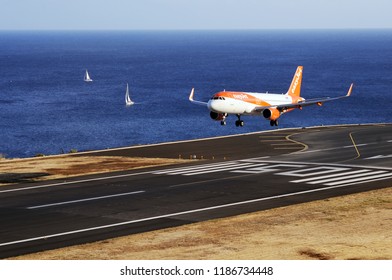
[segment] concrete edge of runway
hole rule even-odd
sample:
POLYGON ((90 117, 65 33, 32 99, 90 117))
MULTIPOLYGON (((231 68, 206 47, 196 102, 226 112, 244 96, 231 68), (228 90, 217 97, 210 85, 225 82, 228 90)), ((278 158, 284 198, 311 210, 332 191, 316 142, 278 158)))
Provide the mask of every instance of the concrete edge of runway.
MULTIPOLYGON (((129 146, 125 146, 121 147, 104 149, 94 150, 90 150, 73 153, 61 154, 49 155, 45 155, 44 158, 52 158, 68 156, 81 156, 96 153, 116 151, 131 149, 151 147, 167 145, 195 142, 206 141, 210 140, 227 138, 238 137, 249 135, 258 134, 269 133, 277 131, 283 131, 303 129, 331 128, 335 127, 354 126, 354 127, 361 126, 389 125, 392 125, 392 123, 363 123, 359 124, 348 124, 326 125, 304 127, 280 128, 273 130, 264 130, 253 132, 237 134, 218 136, 203 138, 184 140, 165 142, 149 144, 144 144, 129 146)), ((29 159, 34 159, 38 157, 27 157, 25 158, 9 158, 16 162, 17 161, 21 161, 29 159)))

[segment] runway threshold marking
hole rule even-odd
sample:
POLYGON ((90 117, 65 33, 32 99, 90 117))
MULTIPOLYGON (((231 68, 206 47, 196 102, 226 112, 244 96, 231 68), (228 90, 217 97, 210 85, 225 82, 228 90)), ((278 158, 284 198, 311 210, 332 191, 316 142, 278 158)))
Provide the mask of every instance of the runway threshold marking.
POLYGON ((131 192, 116 194, 104 196, 95 197, 83 199, 68 201, 61 202, 35 206, 27 207, 26 209, 32 210, 33 209, 45 208, 50 207, 77 203, 89 201, 99 200, 103 199, 116 197, 125 196, 136 194, 144 193, 146 191, 135 191, 131 192))
MULTIPOLYGON (((377 167, 365 166, 334 164, 301 162, 279 161, 270 161, 265 157, 261 157, 259 158, 253 158, 224 162, 205 164, 197 164, 197 165, 150 171, 102 177, 88 179, 34 186, 30 187, 12 189, 8 190, 1 190, 0 193, 13 192, 58 186, 70 185, 88 182, 107 180, 117 178, 125 178, 134 176, 151 174, 156 175, 184 175, 186 176, 201 175, 208 173, 228 172, 256 174, 270 172, 281 171, 283 170, 276 170, 276 167, 293 169, 295 173, 281 173, 277 175, 307 176, 313 176, 320 175, 324 173, 343 171, 357 170, 359 168, 377 170, 389 170, 391 169, 377 167), (307 171, 311 171, 305 167, 320 169, 318 174, 314 174, 310 173, 305 175, 300 175, 307 171)), ((378 178, 373 178, 373 181, 388 179, 388 174, 392 174, 392 173, 388 173, 378 178)), ((363 182, 370 182, 367 177, 363 177, 363 182)), ((312 184, 311 180, 307 177, 309 180, 305 183, 312 184)), ((298 183, 298 181, 294 180, 290 182, 298 183)))
POLYGON ((1 243, 0 242, 0 247, 36 241, 42 240, 46 240, 52 238, 76 234, 81 233, 88 232, 110 228, 129 225, 137 223, 160 219, 164 218, 168 218, 185 215, 197 213, 230 207, 243 205, 265 201, 289 197, 306 194, 324 191, 344 187, 339 185, 337 186, 332 186, 302 191, 278 195, 273 196, 254 199, 219 205, 191 210, 179 212, 156 216, 140 219, 127 221, 99 226, 64 232, 35 237, 24 239, 1 243))
MULTIPOLYGON (((264 173, 272 173, 271 175, 294 177, 300 177, 300 179, 289 180, 288 182, 295 183, 302 183, 314 185, 316 184, 329 185, 342 184, 346 185, 350 184, 359 184, 382 180, 386 180, 392 177, 392 173, 391 169, 378 167, 335 164, 312 163, 306 162, 304 163, 280 161, 271 161, 254 158, 247 160, 230 161, 230 165, 213 164, 203 165, 203 164, 191 167, 182 168, 177 168, 174 170, 161 170, 157 172, 153 172, 153 174, 168 175, 193 176, 219 172, 224 173, 239 173, 253 175, 264 173)), ((201 181, 193 181, 195 182, 178 185, 183 186, 196 184, 201 181)))
MULTIPOLYGON (((335 174, 331 174, 322 176, 316 177, 314 177, 302 179, 292 181, 290 182, 299 183, 306 182, 316 180, 324 179, 334 177, 337 175, 335 174)), ((340 173, 339 175, 342 176, 354 174, 359 173, 361 173, 365 171, 370 171, 365 169, 361 169, 359 170, 352 171, 340 173)))
MULTIPOLYGON (((310 182, 310 184, 320 184, 327 183, 335 181, 341 181, 339 182, 340 184, 342 180, 345 180, 351 178, 355 178, 369 176, 382 173, 388 173, 385 171, 379 171, 362 170, 358 170, 355 172, 360 172, 360 174, 342 175, 341 173, 337 174, 332 178, 331 178, 315 181, 310 182)), ((355 171, 351 172, 354 173, 354 172, 355 171)))

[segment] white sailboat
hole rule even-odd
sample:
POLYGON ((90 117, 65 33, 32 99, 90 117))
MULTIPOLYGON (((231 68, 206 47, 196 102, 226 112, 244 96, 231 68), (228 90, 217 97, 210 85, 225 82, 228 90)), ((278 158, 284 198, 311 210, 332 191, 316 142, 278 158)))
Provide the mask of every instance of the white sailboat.
POLYGON ((88 72, 86 68, 86 71, 84 77, 84 81, 87 82, 92 82, 93 81, 90 77, 88 72))
POLYGON ((132 105, 135 103, 130 99, 129 92, 129 87, 127 82, 127 84, 125 97, 125 101, 127 106, 132 105))

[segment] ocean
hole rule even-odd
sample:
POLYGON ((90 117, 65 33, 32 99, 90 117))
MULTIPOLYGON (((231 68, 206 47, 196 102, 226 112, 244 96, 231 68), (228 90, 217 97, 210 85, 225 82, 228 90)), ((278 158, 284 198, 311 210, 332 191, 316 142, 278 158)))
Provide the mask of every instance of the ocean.
POLYGON ((188 98, 191 88, 195 87, 195 99, 206 101, 215 93, 224 89, 241 91, 283 93, 287 91, 297 66, 304 65, 301 95, 306 98, 345 95, 351 83, 355 84, 352 97, 327 103, 322 106, 312 106, 285 114, 279 119, 279 128, 305 127, 322 125, 378 123, 391 122, 392 110, 392 30, 268 30, 264 31, 128 31, 83 32, 59 31, 0 31, 0 153, 2 157, 12 158, 67 153, 72 150, 82 151, 210 137, 275 129, 262 117, 243 116, 245 127, 234 126, 236 116, 229 116, 226 127, 210 119, 208 109, 189 103, 188 98), (134 105, 126 108, 124 98, 127 81, 134 105), (83 78, 86 68, 94 82, 85 84, 83 78))

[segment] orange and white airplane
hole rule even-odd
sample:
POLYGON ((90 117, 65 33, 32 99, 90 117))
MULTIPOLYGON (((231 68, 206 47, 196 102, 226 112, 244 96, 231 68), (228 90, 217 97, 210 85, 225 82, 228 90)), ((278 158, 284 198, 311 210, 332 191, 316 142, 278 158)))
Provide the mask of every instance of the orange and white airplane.
POLYGON ((194 88, 192 88, 189 98, 190 102, 200 105, 207 106, 210 111, 210 117, 214 120, 221 121, 221 125, 226 125, 226 117, 230 114, 234 114, 239 118, 235 123, 237 127, 244 125, 244 121, 241 119, 241 115, 260 115, 269 120, 271 126, 277 126, 279 117, 285 113, 296 109, 302 109, 304 106, 315 105, 321 106, 325 102, 339 99, 351 96, 353 85, 352 83, 346 95, 337 97, 326 97, 306 100, 300 96, 303 68, 303 66, 298 66, 290 86, 286 94, 257 93, 249 92, 244 92, 222 91, 214 94, 208 102, 198 101, 194 100, 194 88))

